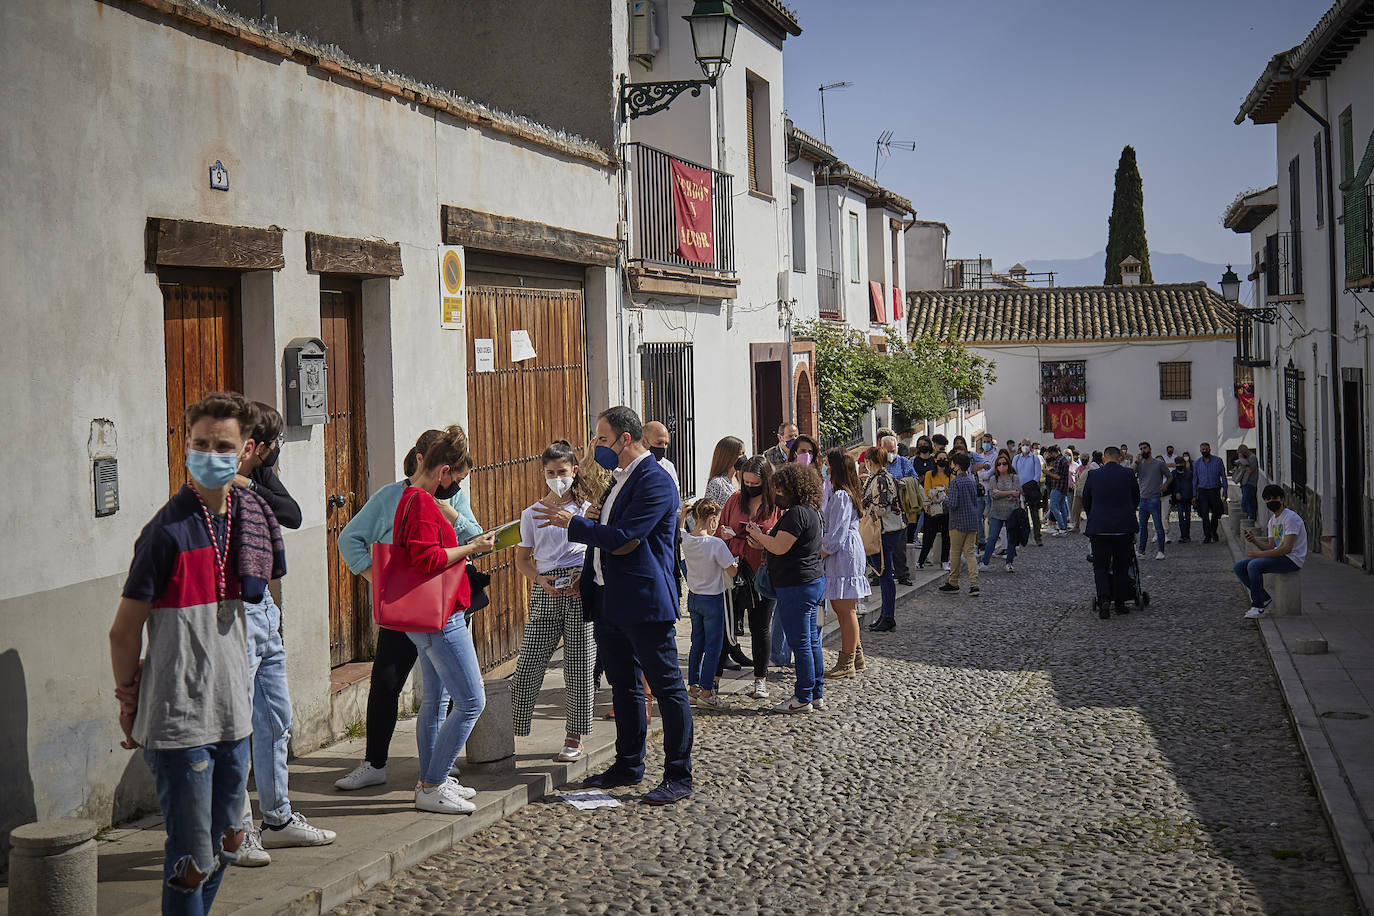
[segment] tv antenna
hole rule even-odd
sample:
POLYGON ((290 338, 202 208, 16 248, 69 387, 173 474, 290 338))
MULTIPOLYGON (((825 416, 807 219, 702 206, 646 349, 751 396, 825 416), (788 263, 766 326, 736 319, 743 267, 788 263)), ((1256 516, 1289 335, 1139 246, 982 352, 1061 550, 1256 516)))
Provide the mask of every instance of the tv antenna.
POLYGON ((880 156, 890 156, 893 148, 901 150, 912 151, 916 149, 916 141, 900 141, 892 139, 894 131, 886 130, 881 133, 876 142, 875 159, 875 165, 873 177, 877 178, 880 156))
POLYGON ((826 92, 828 91, 850 87, 854 84, 849 81, 839 81, 826 84, 819 86, 822 129, 822 142, 828 145, 828 141, 826 135, 826 122, 824 98, 826 92))

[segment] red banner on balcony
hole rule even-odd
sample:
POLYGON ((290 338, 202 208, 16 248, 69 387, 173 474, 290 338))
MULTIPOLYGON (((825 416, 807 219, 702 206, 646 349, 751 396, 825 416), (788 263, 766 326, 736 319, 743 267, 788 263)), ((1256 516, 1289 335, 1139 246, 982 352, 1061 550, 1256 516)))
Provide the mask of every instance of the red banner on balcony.
POLYGON ((886 324, 888 320, 886 311, 882 284, 876 281, 870 281, 870 324, 886 324))
POLYGON ((1052 403, 1046 405, 1054 438, 1059 439, 1086 439, 1085 422, 1085 411, 1086 405, 1082 403, 1052 403))
POLYGON ((1251 429, 1256 427, 1255 408, 1255 398, 1253 390, 1242 389, 1237 395, 1239 428, 1244 429, 1251 429))
POLYGON ((708 170, 687 165, 675 159, 669 158, 673 187, 673 199, 677 236, 675 253, 683 259, 707 265, 715 265, 712 175, 708 170))

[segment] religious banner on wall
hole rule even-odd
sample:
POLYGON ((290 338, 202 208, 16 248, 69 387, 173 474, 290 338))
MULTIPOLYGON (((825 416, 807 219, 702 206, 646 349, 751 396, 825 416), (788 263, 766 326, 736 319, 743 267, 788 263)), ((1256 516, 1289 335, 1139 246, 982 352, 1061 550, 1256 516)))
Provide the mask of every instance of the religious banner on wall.
POLYGON ((1082 361, 1050 361, 1041 363, 1041 396, 1046 418, 1046 426, 1056 438, 1086 439, 1086 363, 1082 361))
POLYGON ((1085 423, 1085 404, 1049 404, 1047 408, 1054 438, 1081 439, 1086 438, 1085 423))
POLYGON ((674 213, 677 232, 675 253, 686 260, 707 265, 714 265, 714 218, 712 176, 708 170, 691 166, 670 157, 669 162, 672 180, 674 213))
POLYGON ((1253 383, 1246 383, 1241 385, 1237 392, 1238 410, 1238 424, 1241 429, 1251 429, 1256 427, 1255 402, 1253 383))

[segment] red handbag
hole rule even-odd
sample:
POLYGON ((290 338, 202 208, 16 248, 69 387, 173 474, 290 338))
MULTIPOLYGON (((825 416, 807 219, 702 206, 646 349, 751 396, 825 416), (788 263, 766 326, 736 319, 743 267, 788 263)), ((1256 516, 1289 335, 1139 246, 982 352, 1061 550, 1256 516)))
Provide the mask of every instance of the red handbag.
MULTIPOLYGON (((463 560, 436 573, 420 574, 409 562, 407 557, 392 544, 377 542, 372 545, 372 609, 374 619, 379 626, 396 631, 430 633, 442 631, 452 614, 466 609, 471 603, 470 586, 466 573, 467 559, 463 560)), ((399 518, 393 522, 393 533, 403 531, 405 516, 416 497, 412 495, 398 510, 399 518)))

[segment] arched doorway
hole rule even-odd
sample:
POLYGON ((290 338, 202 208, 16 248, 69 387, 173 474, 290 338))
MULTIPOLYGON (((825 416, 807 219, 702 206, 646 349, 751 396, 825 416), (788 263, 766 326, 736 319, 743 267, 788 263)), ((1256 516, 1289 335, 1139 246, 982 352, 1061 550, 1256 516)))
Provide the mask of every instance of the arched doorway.
POLYGON ((797 374, 795 382, 794 401, 796 418, 800 432, 813 437, 817 436, 815 402, 810 373, 805 368, 801 368, 797 374))

